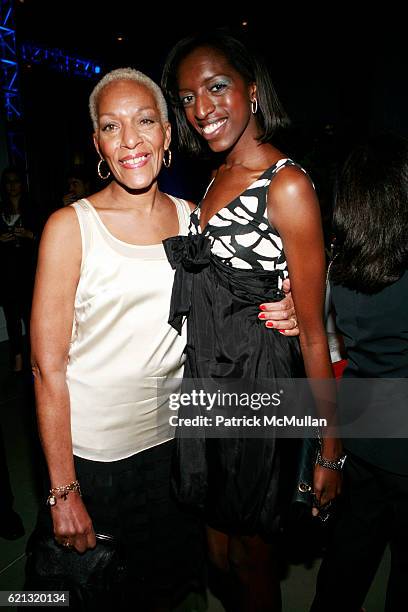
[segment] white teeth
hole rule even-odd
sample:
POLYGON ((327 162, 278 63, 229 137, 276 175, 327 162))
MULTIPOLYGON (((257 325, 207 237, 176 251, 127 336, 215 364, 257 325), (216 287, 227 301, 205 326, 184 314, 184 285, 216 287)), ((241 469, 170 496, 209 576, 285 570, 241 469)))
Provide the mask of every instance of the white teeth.
POLYGON ((119 162, 122 164, 131 164, 135 165, 147 158, 147 155, 143 155, 145 156, 141 156, 134 158, 121 161, 119 162))
POLYGON ((203 127, 202 130, 206 135, 209 135, 213 133, 226 122, 226 118, 222 120, 218 121, 210 124, 203 127))

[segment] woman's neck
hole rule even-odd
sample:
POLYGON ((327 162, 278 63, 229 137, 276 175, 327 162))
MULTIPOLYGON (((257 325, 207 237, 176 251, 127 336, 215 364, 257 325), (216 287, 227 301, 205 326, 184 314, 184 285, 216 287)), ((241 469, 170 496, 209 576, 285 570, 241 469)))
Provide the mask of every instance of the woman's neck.
POLYGON ((269 143, 262 144, 257 141, 253 141, 247 145, 240 142, 225 156, 224 161, 225 168, 231 168, 237 166, 241 166, 248 169, 257 169, 265 165, 270 165, 272 158, 275 158, 278 151, 269 143))
POLYGON ((270 145, 261 144, 258 139, 261 135, 259 127, 253 115, 251 115, 247 126, 233 146, 227 151, 225 151, 224 162, 227 167, 240 166, 258 165, 259 161, 264 156, 264 149, 267 149, 270 145))
POLYGON ((144 190, 134 190, 128 189, 113 180, 108 187, 104 190, 90 199, 99 205, 108 208, 134 208, 143 213, 150 214, 153 210, 162 200, 166 199, 164 195, 159 191, 157 181, 144 190))

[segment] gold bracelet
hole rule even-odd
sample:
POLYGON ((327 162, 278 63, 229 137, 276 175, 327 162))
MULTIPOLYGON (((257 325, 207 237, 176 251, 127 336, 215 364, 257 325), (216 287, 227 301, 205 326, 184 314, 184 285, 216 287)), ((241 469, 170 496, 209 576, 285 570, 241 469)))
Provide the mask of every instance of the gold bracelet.
POLYGON ((66 500, 68 495, 71 491, 77 491, 81 497, 80 485, 78 480, 76 480, 71 483, 67 485, 51 488, 46 502, 48 506, 52 507, 56 505, 58 497, 63 499, 66 500))

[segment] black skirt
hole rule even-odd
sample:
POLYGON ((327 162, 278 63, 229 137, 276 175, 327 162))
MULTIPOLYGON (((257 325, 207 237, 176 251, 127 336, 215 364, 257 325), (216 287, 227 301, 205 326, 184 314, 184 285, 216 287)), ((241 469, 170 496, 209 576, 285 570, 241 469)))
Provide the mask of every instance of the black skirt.
MULTIPOLYGON (((76 474, 80 483, 84 503, 91 518, 95 532, 113 535, 123 551, 128 577, 128 602, 140 609, 149 610, 156 602, 174 606, 191 591, 201 592, 205 587, 205 536, 202 518, 173 499, 170 487, 170 468, 174 444, 173 440, 141 452, 126 459, 112 462, 97 462, 75 457, 76 474)), ((37 527, 41 532, 52 533, 52 526, 49 509, 45 506, 40 512, 37 527)))

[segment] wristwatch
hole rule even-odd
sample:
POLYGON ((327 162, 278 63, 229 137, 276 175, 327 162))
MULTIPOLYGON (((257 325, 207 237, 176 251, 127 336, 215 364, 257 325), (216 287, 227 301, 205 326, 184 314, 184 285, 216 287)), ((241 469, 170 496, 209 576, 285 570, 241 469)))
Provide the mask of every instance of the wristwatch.
POLYGON ((318 450, 316 458, 316 463, 321 466, 330 469, 338 471, 342 471, 347 455, 345 454, 341 455, 338 459, 334 460, 330 460, 324 459, 321 455, 320 450, 318 450))

